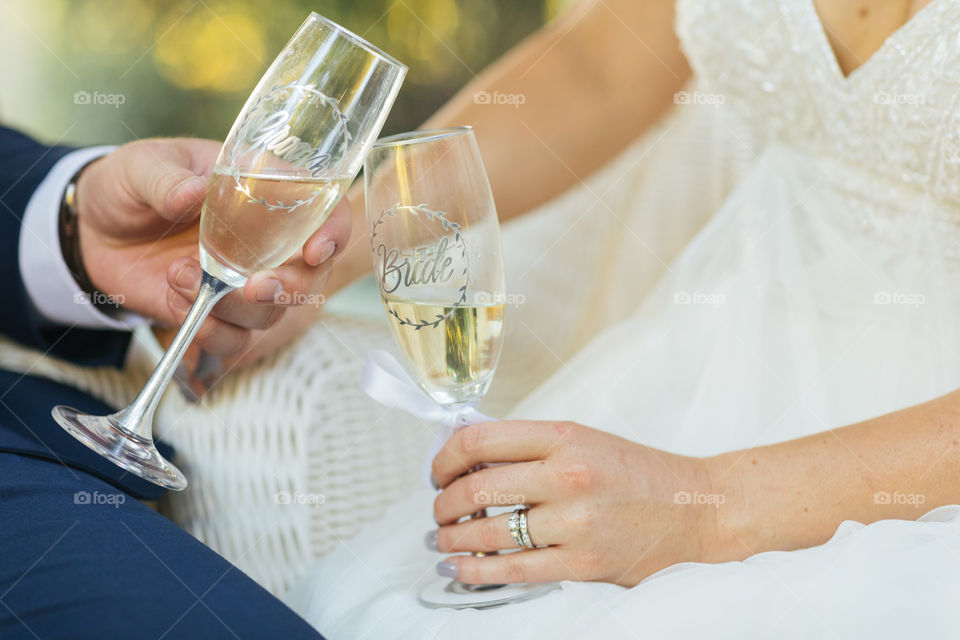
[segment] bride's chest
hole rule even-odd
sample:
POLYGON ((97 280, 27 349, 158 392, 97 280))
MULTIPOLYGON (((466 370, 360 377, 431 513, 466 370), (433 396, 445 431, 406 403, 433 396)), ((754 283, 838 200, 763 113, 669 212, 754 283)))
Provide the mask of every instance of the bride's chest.
POLYGON ((930 0, 808 0, 814 6, 823 30, 838 64, 844 75, 849 75, 882 48, 884 41, 910 21, 920 11, 930 4, 930 0))
POLYGON ((775 139, 814 151, 845 158, 873 169, 882 160, 880 171, 933 192, 936 196, 960 203, 960 0, 932 0, 881 44, 873 54, 845 77, 813 0, 678 0, 677 27, 686 53, 705 89, 723 97, 722 102, 748 126, 758 141, 775 139))

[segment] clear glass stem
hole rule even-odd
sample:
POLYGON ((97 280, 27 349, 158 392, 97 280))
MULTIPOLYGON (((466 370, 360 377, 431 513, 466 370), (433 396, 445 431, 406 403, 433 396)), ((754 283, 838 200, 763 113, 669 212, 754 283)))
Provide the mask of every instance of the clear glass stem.
POLYGON ((143 441, 152 441, 152 422, 154 412, 165 390, 191 342, 214 306, 220 299, 236 287, 225 283, 204 271, 198 295, 171 344, 162 357, 149 379, 133 402, 112 418, 125 431, 143 441))

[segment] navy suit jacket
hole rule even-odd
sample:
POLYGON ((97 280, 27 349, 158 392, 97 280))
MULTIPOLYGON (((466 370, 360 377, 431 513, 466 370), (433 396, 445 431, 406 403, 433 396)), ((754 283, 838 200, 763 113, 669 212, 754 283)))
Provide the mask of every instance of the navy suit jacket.
MULTIPOLYGON (((11 129, 0 126, 0 281, 0 332, 18 342, 79 365, 96 366, 111 365, 120 367, 132 336, 126 331, 84 329, 54 324, 41 317, 33 307, 19 271, 19 242, 25 208, 32 194, 56 162, 69 152, 71 148, 45 146, 11 129)), ((87 411, 101 413, 112 410, 93 398, 72 388, 33 376, 0 370, 0 452, 45 458, 94 474, 139 497, 150 499, 160 496, 160 489, 120 469, 83 446, 61 429, 50 417, 50 409, 57 404, 67 404, 87 411)), ((0 456, 0 474, 4 457, 0 456)))

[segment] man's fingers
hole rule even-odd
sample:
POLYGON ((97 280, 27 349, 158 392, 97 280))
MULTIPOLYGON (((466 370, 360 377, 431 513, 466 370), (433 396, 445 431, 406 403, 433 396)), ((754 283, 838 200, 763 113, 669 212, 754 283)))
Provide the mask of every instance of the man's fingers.
POLYGON ((194 174, 187 170, 167 165, 158 164, 149 176, 143 176, 144 182, 141 193, 147 204, 163 218, 173 223, 184 223, 192 221, 200 212, 206 192, 208 182, 206 178, 194 174))
MULTIPOLYGON (((252 337, 250 329, 221 319, 211 314, 203 323, 193 342, 211 355, 223 358, 233 357, 245 351, 249 346, 252 337)), ((167 273, 168 288, 166 298, 167 307, 176 326, 182 324, 196 296, 195 292, 191 294, 182 291, 178 282, 186 283, 189 277, 184 275, 199 269, 199 265, 191 258, 181 258, 173 261, 167 273)), ((193 288, 199 288, 199 274, 193 288)), ((264 312, 257 309, 258 314, 264 312)))
POLYGON ((197 295, 202 277, 202 268, 197 260, 189 257, 180 257, 171 262, 167 270, 167 281, 171 288, 181 293, 192 301, 197 295))
POLYGON ((322 290, 324 284, 329 276, 329 266, 311 267, 302 260, 297 259, 275 269, 258 272, 249 278, 243 289, 243 295, 247 302, 262 305, 294 306, 309 305, 319 308, 326 301, 322 293, 314 293, 322 290))
MULTIPOLYGON (((213 316, 209 316, 203 323, 194 340, 196 344, 206 352, 214 356, 222 358, 230 358, 242 353, 248 349, 252 339, 252 331, 224 321, 213 316)), ((182 324, 189 310, 190 305, 187 301, 179 302, 184 299, 171 291, 170 307, 175 320, 178 324, 182 324)))
POLYGON ((163 202, 153 207, 161 216, 174 223, 182 223, 194 220, 200 214, 207 190, 208 182, 207 178, 178 171, 157 179, 157 183, 155 200, 163 202), (173 187, 163 195, 171 183, 173 187))
MULTIPOLYGON (((246 302, 238 290, 230 293, 220 300, 211 312, 210 317, 220 320, 239 328, 253 330, 264 330, 273 327, 284 315, 286 308, 282 306, 252 305, 246 302)), ((175 316, 191 307, 197 295, 182 291, 176 287, 172 287, 168 292, 168 307, 175 316)))
MULTIPOLYGON (((276 324, 285 312, 284 306, 252 305, 246 301, 240 291, 233 291, 223 298, 214 308, 211 314, 214 317, 242 328, 259 330, 269 328, 276 324)), ((199 262, 192 258, 183 257, 171 262, 167 272, 167 281, 170 287, 168 294, 168 304, 172 312, 176 313, 192 304, 198 295, 202 274, 199 262)))
POLYGON ((185 139, 174 139, 180 146, 181 153, 186 153, 189 158, 187 167, 195 174, 210 178, 222 146, 220 142, 206 139, 189 138, 185 139))
POLYGON ((252 305, 246 301, 240 291, 233 291, 224 297, 214 308, 211 315, 216 318, 243 328, 255 330, 264 330, 273 327, 283 316, 286 311, 285 307, 281 305, 252 305))
POLYGON ((126 182, 134 197, 153 210, 164 219, 176 223, 189 222, 199 214, 206 192, 208 180, 197 172, 203 170, 194 166, 196 161, 192 154, 181 145, 174 145, 162 140, 150 140, 136 143, 124 148, 123 169, 126 182))

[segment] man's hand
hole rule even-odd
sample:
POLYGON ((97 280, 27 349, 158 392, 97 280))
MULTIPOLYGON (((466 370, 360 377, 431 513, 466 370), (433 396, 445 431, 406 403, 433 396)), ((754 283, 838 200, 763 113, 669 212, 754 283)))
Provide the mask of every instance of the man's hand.
MULTIPOLYGON (((198 218, 220 143, 198 139, 154 139, 129 143, 87 167, 76 184, 81 251, 86 269, 95 288, 121 300, 124 308, 152 320, 164 327, 179 327, 196 295, 200 281, 198 218)), ((249 359, 261 353, 253 344, 265 329, 276 326, 287 311, 286 307, 303 300, 313 300, 320 291, 328 275, 327 261, 339 248, 345 246, 350 230, 349 206, 344 201, 334 209, 326 223, 310 237, 299 252, 282 266, 253 275, 243 289, 229 293, 216 307, 199 332, 194 344, 209 354, 228 360, 249 359)), ((314 315, 315 307, 303 312, 298 322, 285 322, 280 326, 305 328, 303 318, 314 315)), ((263 342, 273 348, 283 341, 273 338, 263 342)))

